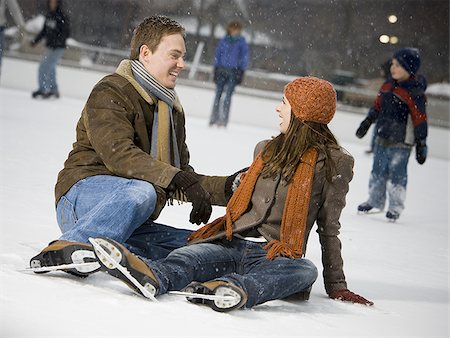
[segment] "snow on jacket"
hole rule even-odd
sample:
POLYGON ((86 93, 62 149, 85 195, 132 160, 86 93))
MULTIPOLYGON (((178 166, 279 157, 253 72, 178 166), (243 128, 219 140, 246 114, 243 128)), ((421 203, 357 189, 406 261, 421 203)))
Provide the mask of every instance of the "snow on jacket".
POLYGON ((221 39, 216 49, 215 53, 214 66, 217 67, 221 67, 231 69, 235 69, 246 70, 248 63, 248 46, 246 42, 244 37, 240 36, 236 37, 232 37, 228 35, 221 39))
POLYGON ((381 138, 387 140, 392 143, 404 143, 412 146, 418 140, 426 140, 428 127, 427 123, 426 106, 426 98, 425 91, 427 86, 425 78, 422 76, 415 77, 411 76, 409 80, 398 82, 392 79, 385 82, 382 86, 378 94, 374 105, 369 111, 368 116, 371 121, 376 121, 376 135, 381 138))
POLYGON ((45 21, 44 26, 40 33, 37 35, 33 41, 33 43, 38 43, 41 39, 46 38, 46 47, 53 49, 66 47, 66 41, 70 34, 70 30, 69 23, 67 18, 58 6, 55 12, 48 11, 45 17, 45 21))
MULTIPOLYGON (((343 262, 341 254, 341 243, 338 237, 340 226, 339 218, 345 205, 346 195, 349 189, 349 183, 353 176, 353 167, 354 161, 353 157, 339 146, 330 147, 331 156, 336 166, 336 171, 333 175, 333 179, 331 183, 326 180, 325 157, 323 153, 319 153, 315 170, 305 232, 304 249, 306 253, 307 240, 314 224, 317 223, 317 230, 322 250, 323 277, 327 293, 347 288, 343 267, 343 262)), ((267 241, 280 239, 280 231, 284 208, 289 186, 279 176, 275 178, 271 177, 265 178, 261 175, 258 179, 253 192, 249 209, 233 224, 233 236, 263 236, 267 241)), ((223 231, 206 239, 195 239, 190 244, 213 241, 221 239, 225 239, 226 233, 223 231)), ((256 157, 268 141, 262 141, 256 145, 254 156, 256 157)))
MULTIPOLYGON (((123 60, 114 74, 109 75, 100 80, 93 89, 87 101, 77 125, 76 132, 76 140, 62 170, 59 174, 55 189, 56 202, 78 181, 87 177, 97 175, 110 175, 143 180, 153 184, 157 193, 157 205, 150 219, 156 219, 166 203, 171 188, 170 184, 173 178, 180 170, 193 171, 189 163, 189 152, 185 140, 185 117, 183 109, 177 96, 174 103, 173 116, 174 125, 181 163, 180 169, 155 159, 151 155, 151 146, 152 128, 156 99, 148 94, 134 78, 132 74, 130 60, 123 60)), ((218 205, 227 205, 224 191, 226 177, 200 176, 200 183, 211 195, 212 203, 218 205)))

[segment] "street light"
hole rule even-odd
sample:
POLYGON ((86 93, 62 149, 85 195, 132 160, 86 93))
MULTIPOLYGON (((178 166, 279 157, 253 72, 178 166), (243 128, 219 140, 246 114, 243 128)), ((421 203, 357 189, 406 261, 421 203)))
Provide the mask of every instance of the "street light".
POLYGON ((390 37, 387 35, 384 34, 379 37, 379 41, 384 44, 388 43, 390 41, 390 37))
POLYGON ((393 24, 397 22, 398 19, 396 15, 389 15, 388 17, 388 21, 393 24))
POLYGON ((393 44, 397 44, 399 40, 397 36, 391 36, 389 40, 390 43, 393 44))

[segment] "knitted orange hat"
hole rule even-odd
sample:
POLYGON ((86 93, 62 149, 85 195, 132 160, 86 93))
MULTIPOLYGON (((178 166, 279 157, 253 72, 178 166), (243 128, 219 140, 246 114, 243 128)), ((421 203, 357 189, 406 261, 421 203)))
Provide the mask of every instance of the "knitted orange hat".
POLYGON ((313 77, 301 77, 292 81, 286 85, 284 93, 292 108, 292 111, 296 117, 304 121, 309 121, 327 124, 332 120, 336 110, 336 93, 331 83, 325 80, 313 77))

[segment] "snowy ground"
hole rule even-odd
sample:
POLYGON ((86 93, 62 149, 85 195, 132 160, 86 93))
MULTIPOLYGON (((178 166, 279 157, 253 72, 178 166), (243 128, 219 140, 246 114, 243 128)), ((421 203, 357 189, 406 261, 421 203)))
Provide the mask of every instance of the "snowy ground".
MULTIPOLYGON (((75 137, 74 128, 85 100, 64 97, 57 101, 32 101, 28 92, 0 88, 0 337, 107 337, 170 336, 178 337, 221 336, 341 336, 448 337, 449 306, 448 255, 449 160, 430 158, 420 167, 411 156, 406 210, 397 223, 388 223, 383 214, 356 215, 356 205, 366 199, 368 178, 371 165, 371 156, 364 154, 364 145, 347 142, 343 144, 356 158, 355 173, 342 217, 341 236, 347 281, 350 289, 375 302, 375 306, 367 307, 330 300, 325 295, 322 278, 318 278, 308 302, 272 301, 254 308, 225 314, 217 313, 208 308, 194 305, 177 296, 162 296, 157 304, 133 294, 124 284, 100 272, 84 280, 62 273, 39 275, 21 272, 31 257, 59 235, 54 213, 53 190, 56 177, 75 137)), ((209 110, 213 92, 203 91, 186 103, 182 94, 194 90, 180 86, 178 91, 187 111, 187 141, 191 152, 192 164, 199 172, 209 174, 229 174, 250 163, 253 146, 260 140, 276 134, 275 101, 236 96, 233 102, 233 115, 238 108, 260 110, 263 118, 274 119, 274 129, 268 129, 232 124, 226 129, 208 128, 206 120, 189 116, 189 108, 209 110)), ((190 208, 185 205, 165 208, 160 221, 181 227, 191 227, 187 221, 190 208)), ((338 112, 337 117, 348 122, 333 125, 337 134, 353 134, 361 116, 338 112)), ((317 234, 312 232, 306 256, 321 267, 317 234)), ((221 215, 224 209, 216 208, 213 216, 221 215)))

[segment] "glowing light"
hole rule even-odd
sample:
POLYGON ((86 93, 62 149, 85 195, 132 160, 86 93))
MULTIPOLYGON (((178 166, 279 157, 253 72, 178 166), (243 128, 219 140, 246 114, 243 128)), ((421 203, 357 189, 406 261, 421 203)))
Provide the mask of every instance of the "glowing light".
POLYGON ((388 35, 381 35, 379 38, 379 40, 380 42, 385 44, 389 42, 390 39, 388 35))
POLYGON ((398 19, 396 15, 391 15, 388 17, 388 21, 393 24, 394 23, 396 23, 398 19))
POLYGON ((390 43, 393 44, 397 44, 399 40, 398 37, 394 36, 391 36, 389 40, 390 43))

